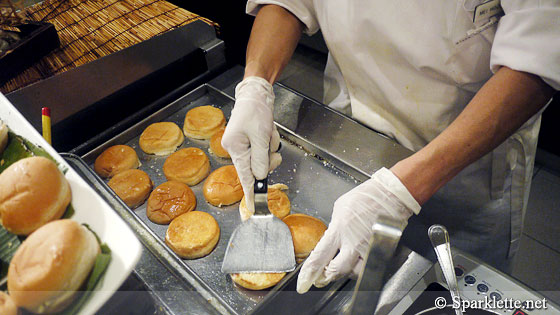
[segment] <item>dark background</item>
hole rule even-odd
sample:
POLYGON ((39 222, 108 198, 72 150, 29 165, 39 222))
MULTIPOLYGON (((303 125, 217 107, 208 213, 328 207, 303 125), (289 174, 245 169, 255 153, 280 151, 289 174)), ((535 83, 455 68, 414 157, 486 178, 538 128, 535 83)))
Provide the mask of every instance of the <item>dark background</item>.
POLYGON ((548 107, 543 114, 541 129, 539 137, 539 147, 547 151, 556 155, 556 156, 560 156, 560 141, 558 140, 558 136, 560 133, 560 122, 556 121, 560 116, 560 93, 556 92, 553 102, 548 107))
POLYGON ((245 8, 247 0, 205 0, 201 1, 181 0, 169 0, 167 1, 187 10, 207 18, 219 24, 220 26, 218 37, 225 41, 226 47, 226 56, 227 60, 230 65, 240 64, 245 65, 245 53, 254 17, 245 14, 245 8))
MULTIPOLYGON (((210 19, 220 25, 220 34, 217 35, 226 43, 226 56, 228 64, 231 66, 238 64, 245 65, 245 52, 251 28, 254 18, 245 14, 245 10, 246 0, 232 0, 222 1, 210 0, 202 1, 170 0, 169 2, 173 3, 190 11, 210 19)), ((539 139, 539 148, 543 149, 560 157, 560 148, 558 138, 560 131, 560 121, 556 121, 560 116, 560 93, 557 92, 553 101, 544 112, 539 139)))

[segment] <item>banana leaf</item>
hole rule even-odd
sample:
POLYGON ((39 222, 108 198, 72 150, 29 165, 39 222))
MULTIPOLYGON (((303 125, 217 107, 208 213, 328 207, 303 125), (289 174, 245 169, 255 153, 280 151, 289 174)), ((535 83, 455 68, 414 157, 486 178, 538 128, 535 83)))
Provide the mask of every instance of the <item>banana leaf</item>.
POLYGON ((101 279, 110 262, 111 258, 111 251, 106 244, 100 244, 101 252, 96 258, 94 266, 88 278, 81 294, 76 301, 75 301, 67 308, 60 314, 65 315, 70 315, 79 314, 80 309, 87 301, 89 297, 93 294, 95 287, 101 279))
POLYGON ((7 275, 9 263, 15 252, 21 243, 21 240, 15 235, 10 233, 6 230, 0 225, 0 283, 4 282, 7 275))
POLYGON ((22 137, 15 134, 10 131, 8 143, 6 148, 2 154, 0 161, 0 173, 2 172, 11 165, 21 159, 34 156, 42 156, 47 158, 58 164, 44 149, 33 144, 27 140, 22 137))

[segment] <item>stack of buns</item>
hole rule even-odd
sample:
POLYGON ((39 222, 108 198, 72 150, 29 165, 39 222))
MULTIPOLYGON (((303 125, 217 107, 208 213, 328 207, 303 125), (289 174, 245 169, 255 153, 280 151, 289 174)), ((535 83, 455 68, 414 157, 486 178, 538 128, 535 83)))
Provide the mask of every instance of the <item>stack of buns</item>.
POLYGON ((208 213, 200 211, 192 211, 183 214, 174 219, 170 224, 166 232, 165 242, 176 254, 185 259, 194 259, 206 256, 213 250, 218 242, 220 235, 220 229, 216 220, 208 213))
POLYGON ((207 155, 201 149, 193 147, 184 148, 170 155, 165 161, 163 165, 163 171, 168 181, 178 181, 186 184, 190 186, 194 186, 203 180, 210 173, 210 163, 207 155))
POLYGON ((283 220, 288 226, 292 235, 295 255, 297 264, 304 261, 315 247, 327 229, 327 226, 320 220, 311 216, 303 214, 293 214, 284 218, 283 220))
MULTIPOLYGON (((183 129, 171 122, 160 122, 149 125, 142 133, 139 139, 139 147, 147 154, 168 155, 163 165, 163 172, 168 181, 161 184, 152 192, 153 183, 146 172, 138 169, 140 161, 134 149, 125 145, 116 145, 108 148, 95 160, 94 169, 97 174, 109 180, 108 184, 127 205, 132 208, 139 206, 148 198, 146 213, 148 219, 157 224, 169 224, 165 237, 166 245, 183 259, 196 259, 211 254, 220 239, 220 226, 210 213, 195 210, 197 203, 196 197, 190 187, 198 184, 207 177, 203 187, 203 196, 209 204, 220 207, 241 201, 239 210, 243 220, 248 219, 252 214, 247 207, 240 181, 233 165, 222 166, 211 173, 210 160, 203 150, 193 147, 176 150, 184 143, 184 136, 195 139, 209 139, 209 152, 221 158, 231 158, 221 144, 226 121, 221 109, 209 105, 196 107, 186 112, 183 129)), ((59 220, 45 224, 62 216, 71 198, 69 185, 54 163, 44 158, 32 158, 21 160, 25 167, 10 167, 0 175, 0 221, 12 233, 27 235, 35 230, 22 244, 14 256, 9 268, 8 279, 9 296, 0 292, 0 314, 13 314, 14 305, 38 313, 58 312, 70 304, 89 273, 100 250, 97 240, 89 230, 72 220, 59 220), (23 180, 27 198, 13 198, 16 184, 20 187, 23 180), (40 185, 38 181, 50 183, 40 185)), ((268 196, 268 206, 271 213, 284 221, 291 231, 296 259, 299 264, 310 254, 327 229, 326 225, 318 219, 304 214, 290 214, 290 201, 284 190, 289 188, 283 184, 269 185, 268 196)), ((229 275, 233 282, 242 287, 252 290, 262 290, 274 286, 284 278, 287 273, 237 273, 229 275)), ((0 153, 3 146, 3 129, 0 123, 0 153)))
POLYGON ((16 305, 34 313, 51 313, 60 311, 69 305, 76 296, 77 292, 86 280, 92 269, 97 256, 100 252, 100 246, 94 234, 81 224, 69 219, 52 221, 43 226, 30 235, 19 247, 11 260, 8 272, 7 286, 11 297, 16 305))
POLYGON ((196 107, 188 111, 185 117, 183 131, 186 137, 196 139, 209 139, 217 132, 225 126, 226 122, 225 117, 221 109, 209 105, 196 107))
POLYGON ((71 201, 71 192, 69 183, 65 177, 54 162, 44 157, 28 157, 20 160, 11 165, 0 174, 0 221, 6 230, 16 235, 28 235, 48 222, 61 218, 71 201))
MULTIPOLYGON (((267 196, 268 200, 268 208, 270 212, 278 218, 282 219, 290 214, 291 206, 290 201, 287 195, 282 191, 288 189, 288 186, 284 184, 276 184, 268 186, 267 196)), ((251 217, 253 213, 247 207, 244 195, 239 206, 240 215, 242 220, 244 221, 251 217)))
POLYGON ((147 173, 138 169, 129 169, 118 173, 109 180, 108 185, 130 208, 136 208, 144 202, 152 190, 153 184, 147 173))
POLYGON ((5 315, 17 315, 18 313, 18 309, 15 303, 11 297, 7 294, 3 292, 0 291, 0 314, 5 315))
POLYGON ((146 154, 167 155, 175 151, 178 147, 182 145, 184 138, 183 134, 178 126, 172 122, 157 122, 159 123, 154 123, 148 126, 142 133, 139 140, 139 146, 146 154))
POLYGON ((134 149, 126 145, 115 145, 108 148, 97 157, 94 164, 94 170, 101 178, 111 178, 116 174, 125 170, 138 168, 140 165, 139 159, 134 149))
POLYGON ((233 165, 227 165, 217 169, 209 175, 204 184, 203 190, 203 194, 207 202, 215 206, 219 207, 232 204, 241 200, 243 196, 243 190, 235 168, 233 165))
POLYGON ((230 274, 230 276, 234 282, 238 285, 247 289, 254 290, 261 290, 269 288, 275 285, 283 279, 286 273, 233 273, 235 274, 230 274))
POLYGON ((213 135, 210 140, 209 147, 209 152, 212 153, 217 156, 223 158, 231 158, 229 154, 223 147, 221 143, 223 135, 225 131, 225 128, 222 128, 213 135))
MULTIPOLYGON (((140 148, 146 153, 160 155, 169 155, 163 165, 163 172, 168 181, 161 184, 151 193, 148 199, 146 212, 148 219, 157 224, 169 224, 165 237, 166 244, 179 256, 184 259, 194 259, 206 256, 216 247, 220 237, 220 228, 213 216, 205 212, 196 211, 196 197, 189 186, 194 186, 206 178, 202 191, 206 201, 212 205, 220 207, 241 201, 239 209, 243 221, 253 215, 247 207, 241 184, 234 165, 223 166, 211 172, 209 159, 203 150, 195 147, 184 148, 174 152, 184 141, 183 135, 193 139, 209 139, 209 152, 221 158, 230 158, 229 153, 222 147, 221 142, 225 129, 226 120, 221 109, 209 105, 192 108, 186 113, 182 133, 177 125, 169 122, 155 123, 147 127, 140 137, 140 148)), ((291 208, 290 201, 284 190, 289 188, 283 184, 269 185, 268 194, 268 206, 271 213, 284 221, 289 228, 292 236, 296 260, 299 264, 306 259, 328 228, 321 220, 305 214, 290 214, 291 208)), ((125 172, 132 173, 137 164, 131 154, 128 158, 120 157, 123 162, 114 162, 115 158, 109 158, 105 156, 116 156, 120 153, 124 154, 125 146, 114 146, 122 150, 115 153, 105 152, 96 160, 95 169, 103 177, 117 179, 125 172), (101 164, 108 159, 111 163, 101 164)), ((272 287, 282 280, 287 273, 230 273, 233 282, 242 287, 252 290, 262 290, 272 287)), ((136 205, 142 203, 152 187, 144 184, 143 194, 126 203, 136 205)), ((117 193, 124 199, 130 198, 117 193)), ((128 181, 127 186, 135 186, 128 181)))
POLYGON ((196 196, 188 185, 175 181, 167 181, 155 188, 148 199, 146 212, 148 219, 157 224, 168 224, 177 217, 182 214, 193 210, 196 206, 196 196))

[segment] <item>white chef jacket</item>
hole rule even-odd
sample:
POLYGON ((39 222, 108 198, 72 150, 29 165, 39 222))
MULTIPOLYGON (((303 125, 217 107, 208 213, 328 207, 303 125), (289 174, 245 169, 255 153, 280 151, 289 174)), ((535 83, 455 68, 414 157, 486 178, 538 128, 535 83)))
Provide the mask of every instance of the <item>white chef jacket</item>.
MULTIPOLYGON (((537 75, 554 88, 560 90, 560 0, 500 0, 505 15, 485 18, 473 22, 474 8, 488 0, 395 0, 391 1, 371 0, 249 0, 246 12, 255 15, 262 4, 274 4, 284 7, 302 21, 308 34, 321 30, 330 53, 325 73, 325 103, 344 111, 349 103, 352 117, 370 127, 391 137, 416 152, 443 131, 460 113, 480 88, 501 65, 537 75)), ((510 257, 516 252, 529 191, 540 121, 540 113, 533 117, 499 147, 464 170, 424 205, 421 215, 426 223, 441 223, 447 225, 455 245, 499 266, 505 257, 510 257)))

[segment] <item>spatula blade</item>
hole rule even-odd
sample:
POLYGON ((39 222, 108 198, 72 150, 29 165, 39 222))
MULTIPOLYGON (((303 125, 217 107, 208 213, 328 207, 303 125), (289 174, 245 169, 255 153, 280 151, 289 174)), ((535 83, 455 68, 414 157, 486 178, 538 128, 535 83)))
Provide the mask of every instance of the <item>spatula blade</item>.
POLYGON ((227 273, 265 273, 288 272, 293 271, 296 266, 294 250, 291 233, 287 225, 280 219, 272 215, 259 216, 255 215, 238 226, 234 231, 227 247, 222 266, 222 272, 227 273))

